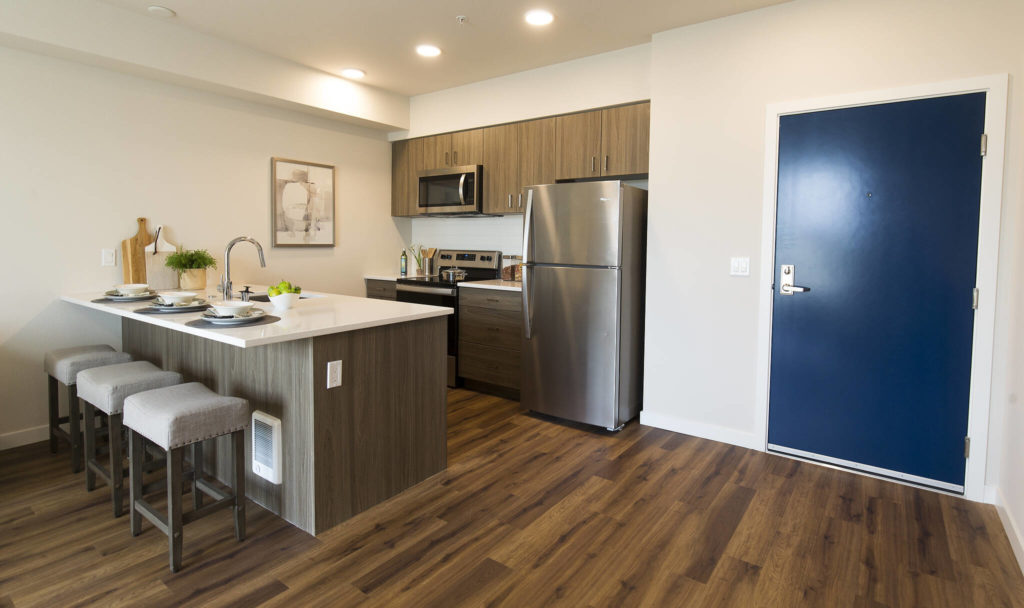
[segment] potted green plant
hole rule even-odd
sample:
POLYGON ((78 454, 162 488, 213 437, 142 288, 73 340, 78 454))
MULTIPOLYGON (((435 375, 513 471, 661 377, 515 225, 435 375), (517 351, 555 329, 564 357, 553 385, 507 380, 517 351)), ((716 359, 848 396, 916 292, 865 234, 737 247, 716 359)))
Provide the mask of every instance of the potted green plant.
POLYGON ((209 268, 216 268, 216 262, 212 255, 205 249, 189 250, 180 249, 167 257, 165 265, 179 273, 180 288, 188 290, 205 290, 207 282, 206 271, 209 268))

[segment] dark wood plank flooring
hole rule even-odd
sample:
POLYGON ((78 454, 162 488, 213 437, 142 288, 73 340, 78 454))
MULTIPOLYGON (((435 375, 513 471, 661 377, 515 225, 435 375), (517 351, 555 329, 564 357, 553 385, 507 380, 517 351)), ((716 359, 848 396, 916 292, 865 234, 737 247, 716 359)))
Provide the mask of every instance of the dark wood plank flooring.
POLYGON ((130 537, 127 518, 111 519, 106 487, 87 494, 82 476, 68 473, 66 449, 52 457, 42 443, 0 453, 0 606, 514 606, 836 606, 869 607, 924 606, 973 607, 1024 606, 1024 579, 993 507, 767 454, 633 424, 615 435, 524 414, 517 403, 457 389, 449 394, 449 469, 315 538, 250 503, 247 541, 235 543, 228 510, 185 527, 183 571, 173 576, 167 569, 166 538, 147 524, 140 538, 130 537))

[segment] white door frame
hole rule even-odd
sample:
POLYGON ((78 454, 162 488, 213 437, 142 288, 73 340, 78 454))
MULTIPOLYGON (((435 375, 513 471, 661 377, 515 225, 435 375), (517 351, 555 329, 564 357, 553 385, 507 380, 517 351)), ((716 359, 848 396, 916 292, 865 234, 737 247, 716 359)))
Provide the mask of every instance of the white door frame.
POLYGON ((986 462, 987 458, 995 315, 995 302, 999 244, 1008 84, 1008 73, 967 79, 771 104, 766 108, 762 244, 758 322, 758 339, 755 436, 762 438, 762 449, 767 451, 773 288, 772 281, 774 265, 779 123, 779 116, 825 110, 986 91, 985 132, 988 137, 987 153, 982 168, 977 277, 980 299, 975 315, 970 386, 968 432, 971 442, 970 456, 967 460, 964 497, 976 501, 984 501, 986 462))

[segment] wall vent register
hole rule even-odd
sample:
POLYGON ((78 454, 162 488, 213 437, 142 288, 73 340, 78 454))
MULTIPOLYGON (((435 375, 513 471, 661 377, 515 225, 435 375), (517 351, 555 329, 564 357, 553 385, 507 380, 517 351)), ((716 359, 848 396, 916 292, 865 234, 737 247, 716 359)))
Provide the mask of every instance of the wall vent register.
POLYGON ((255 474, 275 484, 282 484, 282 453, 281 444, 282 436, 280 419, 259 411, 252 413, 252 469, 255 474))

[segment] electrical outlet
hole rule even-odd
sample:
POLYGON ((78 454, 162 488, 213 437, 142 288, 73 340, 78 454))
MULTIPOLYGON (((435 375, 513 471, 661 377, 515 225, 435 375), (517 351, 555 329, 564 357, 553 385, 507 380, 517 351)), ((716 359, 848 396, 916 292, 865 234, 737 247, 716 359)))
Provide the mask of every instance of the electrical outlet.
POLYGON ((732 257, 730 260, 730 276, 749 276, 750 272, 750 257, 732 257))
POLYGON ((101 266, 116 266, 116 250, 112 249, 101 249, 101 266))
POLYGON ((343 361, 341 360, 333 361, 327 363, 327 388, 329 389, 341 386, 342 384, 342 367, 343 361))

